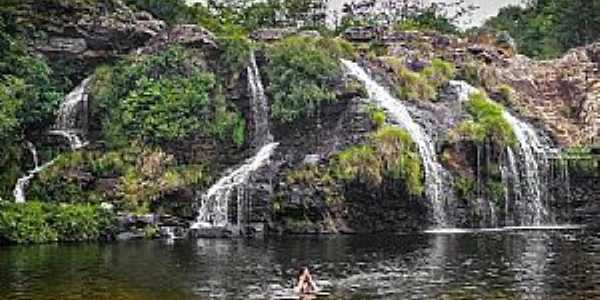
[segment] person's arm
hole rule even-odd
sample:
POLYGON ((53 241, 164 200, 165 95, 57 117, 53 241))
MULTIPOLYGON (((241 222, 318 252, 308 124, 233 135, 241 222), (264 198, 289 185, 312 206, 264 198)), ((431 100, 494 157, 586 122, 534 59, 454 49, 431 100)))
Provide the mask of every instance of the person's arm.
POLYGON ((312 290, 314 292, 316 292, 318 288, 317 287, 315 282, 312 277, 312 275, 308 275, 308 279, 312 290))
POLYGON ((294 289, 295 292, 298 293, 302 293, 302 288, 305 278, 304 280, 304 276, 300 276, 300 277, 297 282, 297 284, 294 289))

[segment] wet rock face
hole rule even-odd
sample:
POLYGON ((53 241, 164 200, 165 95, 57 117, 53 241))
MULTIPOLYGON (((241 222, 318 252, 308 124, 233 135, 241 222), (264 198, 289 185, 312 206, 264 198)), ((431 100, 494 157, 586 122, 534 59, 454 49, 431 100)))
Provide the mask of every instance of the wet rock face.
POLYGON ((98 64, 142 46, 151 38, 165 30, 166 25, 163 21, 155 19, 146 12, 134 12, 118 0, 96 1, 85 3, 66 1, 47 1, 27 0, 16 6, 19 17, 19 21, 32 49, 48 57, 51 63, 56 65, 59 72, 63 71, 74 82, 78 82, 98 64))

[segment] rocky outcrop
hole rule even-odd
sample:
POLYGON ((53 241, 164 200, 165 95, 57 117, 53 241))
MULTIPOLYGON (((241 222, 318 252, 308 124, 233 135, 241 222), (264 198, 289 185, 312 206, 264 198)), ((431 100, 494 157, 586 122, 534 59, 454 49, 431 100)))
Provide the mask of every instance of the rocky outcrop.
POLYGON ((218 47, 214 34, 207 30, 197 25, 189 24, 184 24, 182 25, 176 25, 167 31, 165 31, 153 37, 144 48, 140 49, 140 52, 145 53, 154 53, 163 50, 169 45, 178 44, 182 45, 188 48, 197 48, 209 52, 216 51, 218 47))
POLYGON ((514 49, 510 37, 484 35, 467 39, 433 32, 395 32, 384 29, 366 27, 368 28, 352 28, 345 32, 344 37, 355 42, 376 42, 384 48, 386 54, 399 58, 408 66, 419 66, 437 57, 455 63, 460 78, 485 89, 489 94, 495 94, 501 85, 507 85, 516 91, 511 103, 504 103, 523 117, 536 121, 538 126, 546 129, 557 144, 567 146, 593 144, 592 140, 600 134, 600 42, 571 50, 562 57, 554 60, 539 61, 520 55, 514 55, 514 49))
POLYGON ((22 24, 22 28, 32 49, 48 57, 50 61, 60 73, 64 73, 74 82, 78 82, 96 65, 107 61, 119 55, 124 54, 143 45, 150 39, 165 30, 166 24, 162 21, 154 18, 146 12, 135 12, 118 0, 109 0, 88 2, 57 0, 27 0, 17 5, 18 23, 22 24))
POLYGON ((514 107, 524 116, 532 119, 536 119, 547 128, 556 142, 563 146, 592 144, 592 139, 600 134, 600 65, 598 58, 600 51, 600 42, 589 46, 574 49, 558 59, 546 61, 538 61, 519 55, 512 59, 508 60, 506 66, 499 66, 495 64, 486 65, 483 69, 482 80, 489 91, 501 84, 507 84, 515 90, 516 96, 514 107))

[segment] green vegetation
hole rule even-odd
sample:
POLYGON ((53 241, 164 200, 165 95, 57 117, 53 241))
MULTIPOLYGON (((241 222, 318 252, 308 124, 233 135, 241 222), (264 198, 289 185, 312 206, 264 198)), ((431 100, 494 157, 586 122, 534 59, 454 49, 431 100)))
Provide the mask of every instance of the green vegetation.
POLYGON ((91 94, 93 106, 91 109, 93 117, 102 120, 104 137, 108 144, 114 147, 126 145, 130 140, 139 138, 146 143, 161 145, 187 138, 192 134, 217 137, 223 140, 235 141, 239 145, 243 144, 241 127, 245 126, 242 118, 233 105, 229 105, 216 87, 214 76, 203 68, 193 64, 194 60, 189 53, 180 47, 174 46, 160 54, 132 57, 112 68, 106 67, 99 68, 96 72, 91 94))
POLYGON ((492 30, 497 32, 506 31, 514 38, 521 53, 532 57, 547 58, 556 57, 571 48, 588 44, 600 38, 600 2, 595 0, 538 0, 534 1, 528 1, 526 7, 512 6, 501 9, 498 15, 488 20, 484 26, 484 30, 492 30))
POLYGON ((385 125, 386 117, 385 111, 382 110, 377 108, 372 108, 370 111, 370 117, 373 122, 378 129, 383 127, 385 125))
POLYGON ((0 203, 0 240, 16 243, 44 243, 60 241, 78 241, 97 240, 104 237, 110 237, 116 230, 116 217, 112 211, 105 210, 96 205, 84 204, 50 204, 35 202, 29 202, 24 204, 0 203))
POLYGON ((431 60, 431 64, 420 72, 415 72, 408 69, 400 59, 393 57, 385 57, 381 59, 391 70, 396 89, 396 93, 400 98, 412 101, 435 101, 437 97, 437 90, 446 82, 454 77, 455 69, 453 65, 440 59, 431 60))
POLYGON ((462 121, 450 134, 452 140, 456 140, 462 138, 466 138, 481 144, 489 140, 495 144, 501 146, 513 146, 516 142, 516 138, 509 123, 505 119, 503 114, 504 110, 502 106, 491 101, 483 92, 471 94, 469 100, 466 105, 466 108, 473 120, 462 121))
POLYGON ((99 203, 103 201, 110 201, 116 204, 122 210, 141 214, 148 212, 152 202, 171 192, 181 188, 188 187, 198 188, 206 186, 209 179, 206 175, 204 167, 199 165, 178 165, 173 156, 168 154, 157 148, 146 148, 135 145, 128 148, 104 152, 94 151, 79 151, 61 155, 54 164, 39 174, 36 180, 32 181, 29 191, 29 198, 44 202, 63 203, 99 203), (96 181, 103 178, 116 178, 115 184, 108 189, 96 181), (89 174, 90 178, 80 178, 81 174, 89 174))
POLYGON ((396 180, 401 179, 403 180, 408 191, 414 195, 420 195, 424 191, 422 180, 422 170, 421 163, 418 151, 407 132, 401 129, 383 126, 372 135, 370 145, 364 145, 356 146, 340 153, 333 165, 334 170, 337 177, 346 180, 364 180, 366 184, 375 185, 381 185, 385 177, 396 180))
POLYGON ((348 43, 337 39, 301 37, 289 37, 274 45, 268 51, 270 62, 268 66, 269 90, 272 95, 272 119, 285 123, 292 122, 305 117, 314 116, 322 103, 334 101, 335 97, 333 89, 333 81, 341 75, 341 69, 339 65, 339 58, 351 55, 352 48, 348 43))
POLYGON ((453 24, 452 20, 445 16, 441 10, 435 6, 431 6, 421 11, 420 11, 415 15, 397 22, 394 26, 394 29, 400 31, 424 31, 428 30, 433 31, 437 31, 441 33, 454 34, 460 33, 457 26, 453 24))
POLYGON ((500 95, 502 102, 506 106, 510 107, 514 105, 516 95, 514 89, 510 86, 506 84, 501 84, 496 87, 496 92, 500 95))
MULTIPOLYGON (((307 165, 302 168, 290 171, 286 175, 286 182, 289 184, 301 184, 309 187, 313 189, 322 191, 325 197, 325 200, 328 205, 332 205, 344 202, 344 197, 339 185, 331 168, 325 168, 318 166, 307 165)), ((276 211, 281 210, 281 203, 274 201, 274 207, 276 211)))
POLYGON ((441 33, 454 34, 459 33, 459 28, 455 25, 457 20, 464 14, 473 9, 464 5, 464 1, 458 1, 441 5, 434 3, 428 6, 423 7, 421 3, 415 3, 418 1, 407 1, 402 5, 386 8, 386 14, 380 14, 375 11, 366 13, 362 10, 361 5, 348 5, 345 9, 346 14, 342 17, 340 26, 336 29, 339 33, 350 27, 359 26, 375 26, 383 24, 388 24, 396 30, 401 31, 437 31, 441 33), (455 15, 448 15, 452 11, 455 15))
POLYGON ((469 177, 462 176, 459 176, 455 177, 454 185, 454 189, 457 197, 464 200, 473 199, 475 196, 475 183, 473 179, 469 177))
POLYGON ((45 129, 54 122, 54 113, 63 96, 52 76, 53 72, 44 59, 33 55, 29 53, 24 42, 19 34, 14 13, 10 11, 11 7, 3 5, 0 9, 0 145, 4 146, 0 158, 0 197, 12 197, 12 188, 18 177, 22 175, 24 166, 28 152, 22 148, 22 144, 27 135, 36 133, 45 129))

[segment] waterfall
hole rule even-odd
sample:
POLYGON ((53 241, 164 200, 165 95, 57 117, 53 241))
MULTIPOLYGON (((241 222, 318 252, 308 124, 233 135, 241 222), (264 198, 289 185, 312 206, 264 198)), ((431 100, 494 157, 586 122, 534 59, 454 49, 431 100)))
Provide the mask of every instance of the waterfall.
MULTIPOLYGON (((511 148, 507 146, 505 163, 501 168, 503 182, 506 188, 506 204, 505 208, 506 216, 506 224, 517 222, 521 225, 540 225, 548 219, 548 212, 544 204, 546 192, 544 176, 548 169, 548 156, 551 146, 543 142, 543 140, 532 126, 520 120, 505 110, 502 114, 515 134, 518 143, 516 153, 511 148), (511 219, 511 215, 519 217, 511 219)), ((458 92, 458 102, 468 102, 470 94, 479 91, 464 81, 451 81, 450 85, 458 92)))
POLYGON ((58 111, 54 129, 49 132, 49 134, 54 135, 61 136, 67 139, 72 150, 75 150, 86 146, 87 144, 82 135, 87 125, 88 88, 91 81, 91 77, 88 77, 78 86, 66 96, 64 100, 61 104, 58 111))
MULTIPOLYGON (((87 145, 80 135, 86 125, 88 98, 87 90, 92 77, 88 77, 84 81, 65 97, 59 108, 53 130, 48 131, 48 134, 64 137, 68 142, 71 149, 76 150, 81 148, 87 145)), ((40 166, 36 148, 31 142, 27 141, 26 144, 33 157, 34 165, 34 169, 27 172, 27 174, 18 180, 13 191, 15 202, 23 204, 26 200, 25 191, 32 179, 38 174, 54 163, 54 159, 40 166)))
POLYGON ((13 195, 16 203, 25 203, 26 200, 25 191, 28 186, 30 182, 35 176, 37 174, 41 172, 53 164, 55 160, 50 161, 40 166, 36 148, 34 144, 26 140, 26 145, 32 156, 34 164, 34 169, 29 171, 28 171, 26 175, 18 179, 13 191, 13 195))
POLYGON ((423 128, 415 122, 402 102, 394 98, 384 87, 380 85, 367 74, 365 70, 356 63, 342 59, 342 62, 348 70, 350 74, 354 76, 364 84, 368 92, 370 100, 387 111, 391 118, 409 133, 419 150, 425 170, 426 195, 432 203, 434 219, 437 225, 442 227, 447 226, 446 214, 444 208, 445 204, 441 196, 443 189, 443 168, 439 163, 436 155, 434 142, 431 137, 427 135, 423 128))
MULTIPOLYGON (((273 153, 279 144, 272 142, 273 138, 270 132, 269 119, 269 109, 267 97, 266 97, 254 53, 251 53, 250 64, 247 69, 248 73, 248 86, 251 97, 251 102, 255 130, 253 140, 253 144, 258 151, 255 155, 247 160, 240 166, 232 170, 227 171, 225 176, 221 178, 201 196, 200 207, 196 221, 192 226, 193 229, 220 227, 226 227, 230 225, 229 218, 229 202, 233 195, 238 203, 238 208, 241 208, 241 196, 252 174, 268 163, 273 153)), ((238 223, 240 223, 239 216, 238 223)))
POLYGON ((197 221, 191 228, 222 227, 229 225, 228 216, 228 203, 231 197, 238 187, 247 184, 251 174, 263 166, 267 163, 278 144, 279 143, 271 143, 262 147, 255 156, 249 159, 241 166, 231 171, 225 176, 218 180, 201 198, 201 206, 198 213, 197 221))
POLYGON ((534 128, 530 125, 518 119, 505 110, 504 117, 510 125, 518 141, 518 159, 510 158, 508 160, 518 161, 518 169, 513 177, 520 177, 520 187, 521 201, 516 201, 517 207, 520 217, 519 219, 520 225, 541 225, 546 222, 549 216, 545 203, 546 190, 544 176, 548 169, 548 153, 550 146, 543 143, 534 128))
POLYGON ((254 135, 253 142, 255 147, 260 147, 273 141, 273 138, 270 132, 269 117, 269 106, 267 98, 265 94, 258 66, 256 60, 254 52, 251 52, 250 64, 247 68, 248 83, 248 87, 251 97, 251 106, 253 111, 254 131, 254 135))
POLYGON ((38 168, 39 166, 39 160, 37 150, 35 146, 32 142, 28 141, 25 141, 26 145, 32 156, 32 159, 34 164, 34 168, 38 168))
POLYGON ((512 212, 515 208, 511 205, 514 203, 522 203, 522 188, 520 177, 514 152, 511 147, 506 147, 506 154, 501 171, 502 183, 503 181, 505 196, 505 225, 510 226, 514 226, 514 220, 510 218, 512 212))

